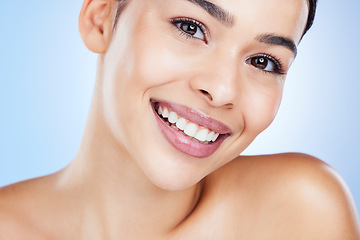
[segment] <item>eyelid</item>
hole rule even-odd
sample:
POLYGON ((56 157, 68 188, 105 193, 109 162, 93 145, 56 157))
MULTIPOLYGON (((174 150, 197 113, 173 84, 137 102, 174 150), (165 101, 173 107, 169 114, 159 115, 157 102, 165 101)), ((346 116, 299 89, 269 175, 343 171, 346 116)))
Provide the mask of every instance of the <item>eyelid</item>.
POLYGON ((270 54, 264 53, 260 53, 262 54, 257 54, 250 56, 247 60, 246 58, 246 62, 251 59, 257 57, 264 57, 266 58, 274 64, 276 68, 274 71, 270 71, 262 70, 260 71, 267 73, 279 75, 285 75, 286 73, 286 72, 283 68, 283 64, 282 64, 280 59, 275 57, 270 54))
MULTIPOLYGON (((196 25, 203 33, 205 37, 205 39, 204 40, 200 39, 198 40, 201 40, 205 42, 207 44, 210 37, 209 31, 207 27, 201 22, 193 18, 185 17, 175 17, 177 18, 173 18, 169 21, 178 29, 178 27, 176 27, 176 24, 184 22, 186 23, 190 23, 196 25)), ((188 36, 193 38, 193 36, 189 35, 188 36)), ((196 39, 198 39, 197 37, 196 39)))

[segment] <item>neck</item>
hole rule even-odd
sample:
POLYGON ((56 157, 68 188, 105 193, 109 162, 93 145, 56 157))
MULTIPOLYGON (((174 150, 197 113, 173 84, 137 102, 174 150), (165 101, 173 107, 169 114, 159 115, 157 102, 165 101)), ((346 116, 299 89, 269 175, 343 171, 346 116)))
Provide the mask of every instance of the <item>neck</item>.
POLYGON ((168 233, 187 218, 198 202, 200 195, 201 183, 184 190, 171 192, 163 190, 151 183, 120 142, 115 139, 106 123, 102 110, 101 95, 98 90, 102 88, 97 85, 88 121, 81 146, 77 156, 69 166, 61 172, 61 185, 69 191, 76 192, 80 196, 76 200, 86 217, 83 223, 92 228, 102 228, 102 231, 110 233, 114 236, 123 236, 134 229, 138 230, 141 226, 141 232, 159 234, 168 233))

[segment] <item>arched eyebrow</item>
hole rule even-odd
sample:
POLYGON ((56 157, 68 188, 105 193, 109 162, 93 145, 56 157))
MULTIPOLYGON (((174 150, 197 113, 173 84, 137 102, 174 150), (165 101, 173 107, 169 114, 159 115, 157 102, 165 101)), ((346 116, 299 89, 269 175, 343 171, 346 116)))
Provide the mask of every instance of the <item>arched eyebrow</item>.
MULTIPOLYGON (((205 0, 186 0, 197 5, 204 9, 207 12, 216 19, 223 24, 228 27, 232 27, 235 23, 235 19, 234 15, 230 13, 226 10, 215 4, 205 0)), ((283 46, 292 51, 295 57, 296 57, 297 53, 297 48, 295 42, 287 38, 281 36, 277 36, 273 34, 261 34, 263 35, 259 35, 256 39, 261 43, 264 43, 270 45, 274 45, 283 46)))
POLYGON ((273 34, 262 34, 255 38, 261 43, 264 43, 270 45, 274 45, 283 46, 293 52, 294 56, 298 55, 297 54, 297 48, 295 42, 287 38, 281 36, 277 36, 273 34))
POLYGON ((232 27, 235 23, 235 20, 234 15, 233 15, 226 10, 215 4, 205 0, 186 0, 197 5, 204 9, 207 12, 213 17, 217 20, 223 24, 228 27, 232 27))

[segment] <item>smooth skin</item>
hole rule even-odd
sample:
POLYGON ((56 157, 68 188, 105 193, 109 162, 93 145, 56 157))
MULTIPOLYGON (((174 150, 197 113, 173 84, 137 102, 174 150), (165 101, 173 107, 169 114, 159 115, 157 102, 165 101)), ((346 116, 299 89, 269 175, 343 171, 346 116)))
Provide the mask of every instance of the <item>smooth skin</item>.
POLYGON ((267 0, 266 5, 260 0, 233 0, 211 1, 232 14, 234 22, 231 26, 221 23, 195 4, 186 0, 131 0, 123 12, 114 31, 114 19, 116 4, 113 0, 85 0, 79 19, 79 27, 84 43, 91 51, 99 53, 97 78, 93 101, 82 143, 77 156, 68 167, 54 174, 4 187, 0 191, 0 239, 234 239, 299 239, 360 240, 358 216, 350 193, 340 176, 326 164, 311 156, 295 153, 261 156, 238 156, 274 119, 280 103, 286 74, 276 74, 273 67, 266 71, 250 61, 261 54, 270 55, 281 60, 283 72, 287 72, 295 56, 288 47, 261 43, 257 36, 271 33, 299 44, 307 17, 307 2, 303 0, 267 0), (230 126, 231 134, 213 155, 203 159, 195 158, 178 151, 165 140, 156 123, 150 102, 152 99, 175 102, 198 110, 230 126), (206 26, 206 33, 196 32, 196 39, 184 34, 171 20, 178 17, 195 19, 206 26))

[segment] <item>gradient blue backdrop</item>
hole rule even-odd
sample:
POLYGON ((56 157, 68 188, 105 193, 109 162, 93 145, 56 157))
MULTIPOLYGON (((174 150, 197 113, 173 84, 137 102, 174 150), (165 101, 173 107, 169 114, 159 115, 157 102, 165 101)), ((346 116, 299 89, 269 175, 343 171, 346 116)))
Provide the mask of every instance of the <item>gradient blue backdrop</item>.
MULTIPOLYGON (((42 0, 22 1, 0 1, 0 48, 0 186, 25 179, 51 173, 65 167, 77 153, 89 108, 95 78, 96 64, 96 55, 89 52, 83 45, 77 29, 77 19, 82 0, 46 1, 42 0)), ((360 206, 360 91, 359 66, 360 46, 360 0, 320 0, 315 24, 299 47, 299 54, 289 74, 286 84, 283 102, 278 115, 271 127, 258 137, 254 143, 246 150, 244 154, 262 154, 293 151, 311 154, 329 163, 341 174, 349 186, 358 207, 360 206)))

